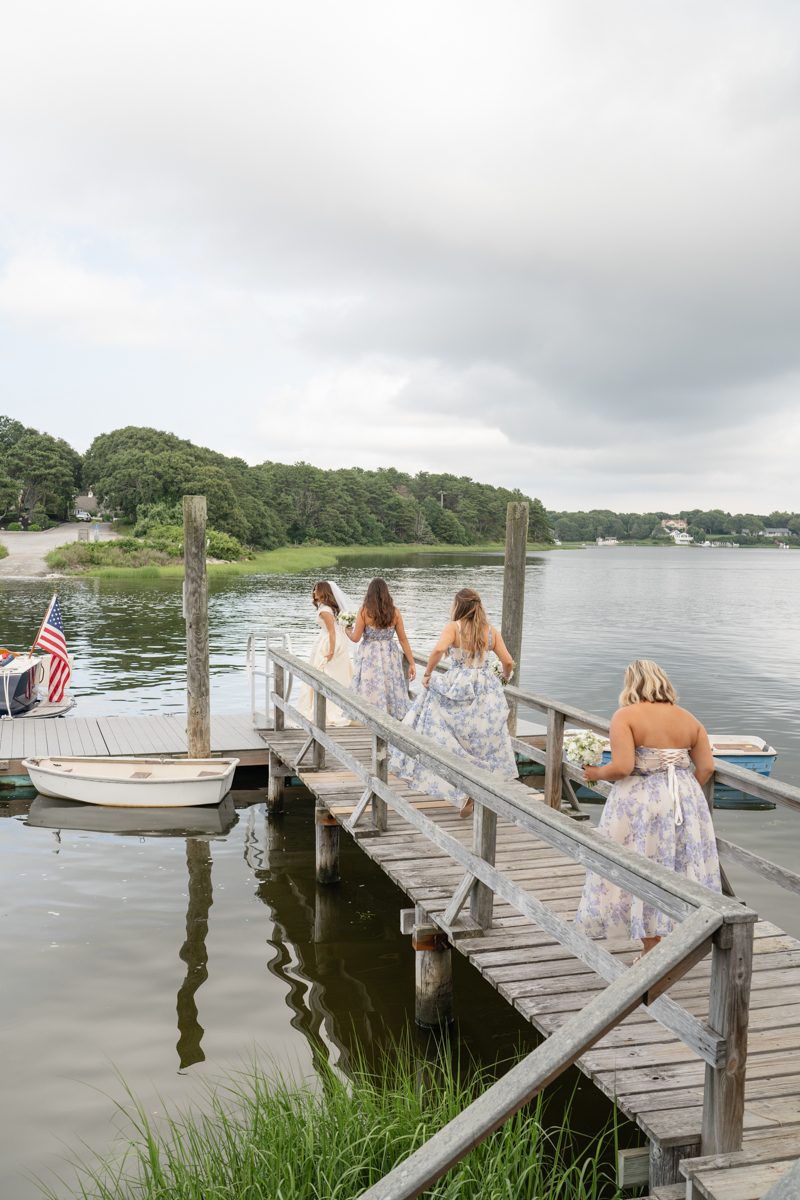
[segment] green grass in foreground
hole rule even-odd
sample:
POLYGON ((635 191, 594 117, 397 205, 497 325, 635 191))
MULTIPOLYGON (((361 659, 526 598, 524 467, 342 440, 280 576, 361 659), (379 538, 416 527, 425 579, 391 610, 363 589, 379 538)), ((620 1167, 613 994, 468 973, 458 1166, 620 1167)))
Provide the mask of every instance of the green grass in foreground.
MULTIPOLYGON (((310 546, 284 547, 271 551, 258 552, 253 559, 235 563, 211 564, 207 568, 210 575, 283 574, 325 569, 334 565, 340 560, 363 555, 379 555, 387 560, 412 553, 425 554, 492 551, 504 551, 503 543, 495 543, 464 547, 446 544, 425 545, 396 543, 387 545, 343 546, 310 546)), ((78 572, 82 577, 117 578, 183 578, 184 570, 182 565, 148 565, 136 567, 98 567, 78 572)), ((530 545, 527 549, 534 551, 553 549, 550 545, 530 545)), ((54 559, 51 564, 57 569, 65 569, 54 559)))
MULTIPOLYGON (((68 1186, 68 1195, 86 1200, 352 1200, 460 1112, 493 1082, 494 1072, 477 1068, 462 1074, 452 1067, 448 1049, 434 1062, 419 1060, 408 1040, 383 1055, 374 1069, 358 1056, 349 1080, 323 1064, 321 1080, 296 1082, 274 1068, 265 1073, 254 1062, 248 1071, 227 1075, 215 1085, 205 1084, 202 1113, 191 1109, 168 1111, 161 1125, 153 1124, 143 1103, 130 1093, 121 1111, 131 1131, 108 1159, 93 1166, 76 1161, 78 1182, 68 1186)), ((568 1116, 559 1127, 546 1129, 541 1097, 509 1121, 424 1195, 441 1200, 615 1200, 620 1196, 614 1180, 616 1133, 611 1128, 591 1139, 571 1133, 568 1116)), ((49 1200, 65 1196, 39 1184, 49 1200)))

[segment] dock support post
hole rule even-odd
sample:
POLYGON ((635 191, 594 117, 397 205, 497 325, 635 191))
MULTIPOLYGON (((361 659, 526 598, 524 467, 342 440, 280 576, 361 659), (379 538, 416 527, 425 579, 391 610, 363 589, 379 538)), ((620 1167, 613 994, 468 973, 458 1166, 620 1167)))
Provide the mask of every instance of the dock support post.
POLYGON ((451 950, 447 936, 426 922, 426 916, 418 905, 416 912, 416 922, 412 935, 412 944, 415 951, 415 1021, 418 1026, 429 1029, 438 1029, 451 1023, 453 1019, 453 999, 451 950))
POLYGON ((316 881, 320 884, 329 884, 338 883, 340 878, 339 871, 340 837, 339 825, 319 798, 315 806, 316 881))
POLYGON ((723 925, 714 936, 713 941, 708 1025, 727 1040, 726 1062, 718 1069, 706 1063, 702 1128, 702 1157, 740 1151, 743 1141, 744 1094, 754 929, 751 921, 723 925))
MULTIPOLYGON (((314 723, 322 732, 326 731, 326 708, 327 704, 326 697, 320 693, 315 691, 314 696, 314 723)), ((320 771, 325 769, 325 747, 321 742, 315 741, 313 751, 314 770, 320 771)))
POLYGON ((559 811, 561 807, 564 728, 564 714, 550 707, 547 712, 547 728, 544 803, 559 811))
POLYGON ((184 590, 184 614, 186 622, 187 656, 187 749, 189 758, 208 758, 210 754, 210 693, 208 607, 206 557, 206 523, 207 511, 206 496, 183 496, 184 552, 185 573, 184 590))
POLYGON ((679 1170, 679 1161, 699 1156, 700 1147, 696 1142, 690 1145, 661 1147, 651 1141, 649 1153, 649 1189, 662 1186, 667 1186, 684 1182, 679 1170))
MULTIPOLYGON (((512 502, 507 505, 506 539, 501 634, 507 649, 516 664, 510 682, 516 686, 519 681, 523 623, 527 538, 529 518, 529 506, 527 502, 512 502)), ((517 702, 509 700, 508 728, 512 736, 517 736, 517 702)))
MULTIPOLYGON (((495 865, 497 817, 493 811, 479 802, 475 802, 473 818, 473 853, 491 865, 495 865)), ((490 929, 492 925, 494 893, 489 886, 477 880, 470 894, 470 915, 483 929, 490 929)))
MULTIPOLYGON (((388 741, 373 734, 372 773, 385 784, 388 780, 388 741)), ((384 833, 388 828, 388 808, 386 802, 380 797, 373 793, 371 800, 372 806, 372 819, 374 827, 384 833)))
MULTIPOLYGON (((274 676, 274 692, 283 699, 287 699, 284 693, 284 684, 285 676, 283 667, 273 660, 274 676)), ((273 704, 274 726, 275 731, 283 730, 285 727, 285 719, 283 710, 279 708, 277 704, 273 704)))
POLYGON ((267 795, 267 814, 272 815, 283 811, 284 791, 284 778, 282 765, 274 752, 270 750, 269 755, 269 771, 267 795))

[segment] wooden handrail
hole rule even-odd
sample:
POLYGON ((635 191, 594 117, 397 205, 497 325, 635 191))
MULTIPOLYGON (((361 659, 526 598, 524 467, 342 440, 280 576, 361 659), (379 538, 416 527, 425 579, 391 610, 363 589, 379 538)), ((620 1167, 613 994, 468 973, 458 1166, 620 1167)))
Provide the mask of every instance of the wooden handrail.
MULTIPOLYGON (((590 828, 584 828, 559 812, 530 797, 530 791, 516 781, 508 782, 465 761, 378 709, 353 692, 281 648, 270 651, 275 661, 332 701, 376 735, 418 760, 421 764, 503 817, 614 883, 682 922, 696 908, 709 907, 720 912, 725 923, 753 922, 758 918, 754 911, 652 861, 590 828)), ((283 697, 273 693, 271 699, 284 708, 283 697)), ((339 751, 334 751, 343 762, 346 757, 339 751)))
POLYGON ((701 908, 587 1005, 422 1146, 361 1195, 360 1200, 413 1200, 497 1129, 643 1002, 644 997, 664 982, 678 977, 693 965, 697 948, 706 943, 721 923, 719 914, 701 908))

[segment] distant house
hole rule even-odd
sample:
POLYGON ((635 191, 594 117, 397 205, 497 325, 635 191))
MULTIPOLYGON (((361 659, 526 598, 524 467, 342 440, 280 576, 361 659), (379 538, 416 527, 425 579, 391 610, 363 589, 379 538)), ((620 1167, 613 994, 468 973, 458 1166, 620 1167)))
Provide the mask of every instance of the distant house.
POLYGON ((597 537, 596 542, 597 545, 617 545, 619 540, 615 537, 611 537, 607 538, 597 537))
POLYGON ((674 529, 686 531, 688 527, 687 521, 682 519, 669 518, 661 520, 661 524, 665 529, 670 530, 674 529))
POLYGON ((98 500, 93 496, 93 491, 90 487, 87 494, 82 496, 77 496, 75 500, 75 513, 84 512, 92 514, 99 512, 98 500))
POLYGON ((771 537, 790 537, 795 535, 787 528, 783 526, 779 528, 766 528, 763 532, 764 536, 771 537))
POLYGON ((694 540, 692 536, 685 532, 680 532, 677 530, 673 530, 670 535, 676 545, 680 545, 691 544, 694 540))

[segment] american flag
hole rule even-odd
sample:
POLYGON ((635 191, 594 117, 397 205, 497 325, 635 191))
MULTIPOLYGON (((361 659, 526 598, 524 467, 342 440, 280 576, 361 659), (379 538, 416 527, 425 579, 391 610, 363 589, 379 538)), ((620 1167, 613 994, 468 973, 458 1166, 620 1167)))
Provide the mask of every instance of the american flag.
POLYGON ((64 631, 63 623, 57 598, 54 594, 37 638, 35 645, 52 655, 52 659, 49 682, 49 702, 58 703, 63 699, 64 691, 71 674, 64 631))

